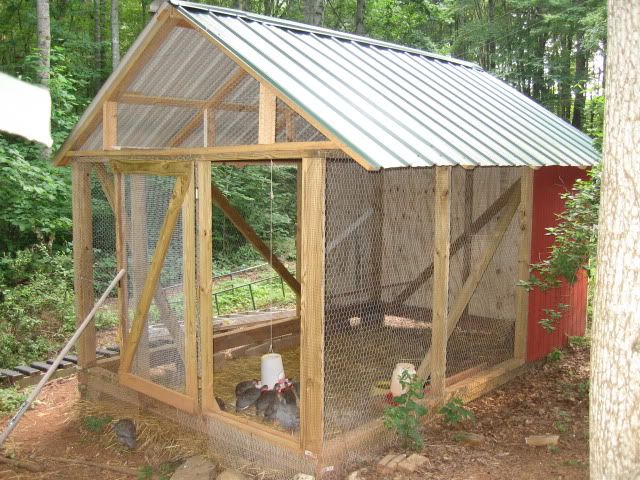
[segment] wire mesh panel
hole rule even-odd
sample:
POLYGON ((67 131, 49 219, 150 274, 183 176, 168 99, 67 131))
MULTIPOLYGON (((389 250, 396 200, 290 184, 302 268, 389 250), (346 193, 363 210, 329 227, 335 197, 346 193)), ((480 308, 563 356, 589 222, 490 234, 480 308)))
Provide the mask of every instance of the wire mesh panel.
POLYGON ((519 203, 519 172, 518 168, 496 167, 470 169, 454 168, 452 173, 451 202, 451 241, 449 295, 449 308, 451 312, 465 282, 480 278, 476 289, 449 339, 447 350, 447 377, 468 369, 487 368, 513 357, 518 246, 516 209, 519 203), (487 262, 486 271, 481 267, 487 262))
POLYGON ((348 432, 380 416, 387 403, 386 395, 393 369, 398 362, 420 363, 430 345, 431 327, 431 293, 429 269, 432 269, 434 171, 429 169, 420 169, 368 172, 350 159, 328 159, 326 172, 325 307, 325 439, 348 432))
MULTIPOLYGON (((158 284, 153 291, 153 301, 144 321, 143 332, 137 347, 131 372, 137 376, 182 393, 185 389, 185 353, 183 269, 183 241, 181 213, 172 232, 166 255, 163 261, 158 284)), ((126 249, 126 261, 129 283, 128 287, 129 327, 131 327, 138 304, 143 294, 169 205, 176 181, 175 177, 129 174, 124 176, 124 206, 126 249)))

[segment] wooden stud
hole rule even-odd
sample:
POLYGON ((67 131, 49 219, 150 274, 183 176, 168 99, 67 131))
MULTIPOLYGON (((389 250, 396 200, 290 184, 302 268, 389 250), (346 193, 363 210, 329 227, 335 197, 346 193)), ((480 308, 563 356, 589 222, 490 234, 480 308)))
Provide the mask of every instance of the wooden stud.
MULTIPOLYGON (((463 285, 449 310, 447 320, 447 337, 451 336, 463 312, 475 291, 505 234, 518 207, 520 199, 520 189, 516 189, 511 191, 509 198, 505 206, 501 211, 500 218, 495 228, 488 238, 486 247, 479 262, 474 265, 469 276, 463 285)), ((432 353, 430 348, 418 369, 418 377, 426 379, 431 371, 432 353)))
POLYGON ((447 331, 449 276, 450 241, 451 179, 451 167, 436 167, 435 199, 434 266, 434 275, 432 299, 433 305, 431 344, 431 386, 434 398, 438 400, 443 399, 445 385, 446 367, 446 356, 448 336, 447 331))
MULTIPOLYGON (((72 169, 72 203, 73 237, 74 283, 76 325, 80 325, 93 307, 94 303, 93 276, 93 245, 91 181, 91 165, 73 164, 72 169)), ((77 344, 78 354, 78 363, 81 368, 88 368, 96 363, 96 344, 95 323, 91 323, 85 330, 77 344)))
MULTIPOLYGON (((533 196, 533 187, 534 171, 526 167, 521 167, 521 188, 520 205, 518 211, 519 228, 518 233, 518 281, 529 281, 531 257, 531 243, 533 196)), ((528 305, 529 293, 524 287, 516 287, 516 310, 514 346, 514 359, 526 361, 528 320, 528 305)))
MULTIPOLYGON (((124 204, 124 183, 122 174, 116 172, 114 175, 114 209, 116 236, 116 261, 118 270, 124 269, 127 272, 127 241, 126 235, 127 229, 126 216, 124 204)), ((119 321, 118 334, 121 346, 125 344, 128 336, 128 273, 125 274, 118 286, 118 303, 119 321)))
POLYGON ((183 148, 147 149, 135 149, 131 148, 108 151, 72 151, 68 153, 68 157, 110 158, 113 163, 116 159, 120 162, 127 160, 132 164, 140 164, 144 159, 164 160, 164 162, 152 161, 151 165, 170 163, 181 163, 177 161, 167 162, 167 160, 188 157, 192 160, 205 160, 215 162, 246 161, 295 160, 313 155, 324 156, 328 153, 334 153, 338 148, 336 143, 325 141, 303 142, 281 143, 270 145, 244 145, 230 146, 183 148))
POLYGON ((184 310, 184 335, 185 339, 184 347, 185 383, 185 394, 197 400, 198 385, 196 330, 196 254, 195 231, 196 227, 195 212, 194 161, 188 174, 188 184, 182 205, 183 280, 184 310))
POLYGON ((211 164, 207 162, 198 162, 196 167, 197 187, 198 194, 197 205, 198 271, 199 332, 200 336, 201 372, 201 404, 203 411, 219 411, 219 407, 214 397, 213 354, 214 347, 212 321, 213 317, 212 306, 212 264, 213 260, 212 255, 213 250, 212 235, 211 164))
POLYGON ((258 141, 259 144, 271 144, 275 143, 276 135, 276 96, 273 90, 267 85, 263 83, 260 83, 259 94, 259 118, 258 141))
POLYGON ((114 172, 129 174, 167 176, 188 176, 192 167, 190 161, 167 161, 163 162, 156 160, 143 160, 121 159, 115 159, 111 161, 111 165, 114 172))
MULTIPOLYGON (((297 211, 296 220, 295 238, 296 248, 296 278, 300 284, 301 282, 301 236, 302 214, 302 167, 301 162, 298 161, 296 171, 296 207, 297 211)), ((301 295, 298 293, 296 300, 296 314, 299 318, 301 315, 301 295)))
POLYGON ((204 147, 211 147, 215 145, 216 141, 216 121, 215 110, 207 108, 203 110, 203 127, 204 147))
POLYGON ((121 357, 120 371, 129 372, 144 326, 144 319, 148 313, 157 286, 164 261, 180 211, 183 200, 189 185, 189 176, 181 176, 176 178, 176 182, 166 215, 160 230, 160 235, 158 239, 140 300, 137 305, 134 317, 127 341, 123 346, 121 357))
POLYGON ((302 199, 301 258, 302 262, 301 327, 301 405, 300 420, 301 428, 300 437, 302 449, 318 456, 322 453, 324 424, 324 296, 325 192, 326 159, 322 158, 302 158, 302 199))
POLYGON ((235 208, 230 203, 224 195, 216 186, 212 184, 211 189, 213 201, 238 230, 246 240, 250 242, 257 251, 262 255, 264 259, 271 262, 274 270, 298 296, 300 293, 300 284, 296 278, 292 275, 286 267, 263 241, 235 208))
POLYGON ((193 414, 197 413, 197 408, 195 399, 191 397, 145 379, 141 378, 130 373, 120 371, 118 375, 119 382, 123 385, 132 389, 140 392, 161 402, 174 407, 182 411, 193 414))
POLYGON ((198 112, 167 144, 171 147, 180 146, 203 121, 203 111, 204 109, 215 110, 238 85, 242 79, 246 76, 246 72, 238 67, 237 71, 204 103, 202 111, 198 112))
POLYGON ((272 335, 275 338, 300 332, 300 318, 296 316, 292 318, 281 319, 243 326, 224 332, 213 334, 214 353, 245 345, 262 342, 270 339, 272 335))
POLYGON ((111 150, 117 147, 118 128, 117 119, 117 103, 115 102, 109 101, 104 103, 103 108, 103 150, 111 150))

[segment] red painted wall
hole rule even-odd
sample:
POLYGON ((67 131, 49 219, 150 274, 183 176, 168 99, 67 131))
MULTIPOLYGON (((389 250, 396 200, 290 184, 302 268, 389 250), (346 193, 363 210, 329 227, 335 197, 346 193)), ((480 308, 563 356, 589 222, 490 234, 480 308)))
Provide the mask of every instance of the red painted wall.
MULTIPOLYGON (((543 292, 537 289, 530 292, 529 299, 527 353, 528 362, 542 358, 556 348, 567 345, 567 336, 583 335, 586 327, 587 301, 587 278, 585 272, 580 272, 577 282, 572 285, 563 283, 560 287, 543 292), (559 303, 570 305, 556 325, 556 330, 551 333, 546 332, 537 322, 546 316, 542 309, 549 308, 556 309, 559 303)), ((586 177, 586 171, 575 167, 554 167, 542 167, 534 172, 531 263, 536 263, 548 257, 549 249, 553 243, 553 237, 546 234, 546 228, 557 224, 556 214, 564 210, 564 202, 559 195, 570 190, 576 179, 586 177)))

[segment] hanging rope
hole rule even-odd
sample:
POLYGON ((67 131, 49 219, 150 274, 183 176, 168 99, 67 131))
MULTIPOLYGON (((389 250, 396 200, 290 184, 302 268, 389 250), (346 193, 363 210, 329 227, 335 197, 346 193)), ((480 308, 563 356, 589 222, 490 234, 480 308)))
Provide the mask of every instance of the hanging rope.
MULTIPOLYGON (((273 202, 274 198, 273 187, 273 161, 271 158, 270 163, 270 220, 269 243, 269 262, 271 270, 273 270, 273 202)), ((273 298, 271 295, 269 300, 270 322, 270 342, 269 353, 273 353, 273 298)))

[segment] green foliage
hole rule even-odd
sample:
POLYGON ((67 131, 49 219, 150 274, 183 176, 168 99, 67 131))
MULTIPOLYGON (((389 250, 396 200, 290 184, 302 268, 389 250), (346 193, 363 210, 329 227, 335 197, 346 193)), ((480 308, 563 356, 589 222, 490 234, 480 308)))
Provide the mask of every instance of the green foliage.
POLYGON ((448 425, 456 425, 462 422, 470 420, 471 421, 475 421, 475 416, 472 411, 464 408, 462 399, 457 397, 453 397, 444 405, 438 410, 438 413, 443 416, 444 423, 448 425))
POLYGON ((543 318, 538 322, 545 331, 549 333, 555 331, 555 324, 562 318, 563 312, 568 309, 569 305, 561 303, 562 304, 558 304, 557 309, 551 308, 544 308, 543 311, 546 316, 547 317, 543 318))
POLYGON ((551 363, 560 361, 564 356, 564 352, 560 349, 555 349, 547 355, 546 360, 551 363))
POLYGON ((571 424, 571 416, 568 412, 560 410, 557 414, 558 418, 554 423, 554 427, 558 432, 562 433, 566 433, 569 431, 571 424))
POLYGON ((12 413, 18 409, 26 399, 28 395, 28 391, 24 390, 21 391, 14 387, 7 387, 5 388, 0 388, 0 412, 12 413))
POLYGON ((112 417, 107 415, 103 416, 95 416, 90 415, 82 417, 82 424, 85 429, 93 433, 102 433, 105 427, 111 423, 113 419, 112 417))
POLYGON ((153 477, 153 469, 150 465, 146 465, 141 467, 138 471, 138 475, 137 476, 138 480, 151 480, 153 477))
POLYGON ((401 439, 404 448, 411 446, 418 451, 422 449, 424 443, 419 429, 421 417, 427 414, 427 408, 415 401, 424 399, 424 382, 415 375, 410 374, 406 369, 400 377, 400 383, 403 389, 407 388, 407 392, 397 397, 393 397, 393 401, 397 405, 386 407, 384 411, 384 424, 387 429, 394 430, 401 439))
POLYGON ((9 367, 38 360, 56 350, 59 344, 74 330, 75 322, 73 299, 71 258, 69 251, 51 252, 43 245, 32 249, 19 251, 14 255, 6 255, 0 258, 0 319, 0 367, 9 367))
POLYGON ((569 336, 568 339, 569 345, 571 348, 578 349, 589 348, 591 344, 591 340, 590 337, 584 336, 569 336))

